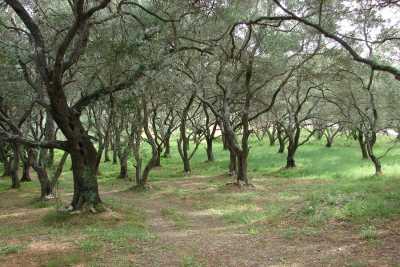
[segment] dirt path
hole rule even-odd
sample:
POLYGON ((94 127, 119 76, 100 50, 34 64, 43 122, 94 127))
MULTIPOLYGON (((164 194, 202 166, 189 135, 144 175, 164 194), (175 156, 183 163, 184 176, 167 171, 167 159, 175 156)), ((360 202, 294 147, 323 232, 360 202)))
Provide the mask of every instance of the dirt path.
MULTIPOLYGON (((346 226, 327 226, 326 233, 319 237, 310 237, 291 240, 284 239, 274 228, 255 235, 248 234, 242 227, 228 224, 217 216, 203 211, 197 211, 190 206, 190 202, 180 201, 165 198, 165 196, 156 194, 145 200, 138 198, 134 201, 137 206, 146 211, 148 224, 157 238, 144 245, 135 260, 138 266, 201 266, 252 266, 353 266, 346 263, 351 262, 354 255, 361 255, 368 265, 357 265, 359 261, 354 260, 354 266, 392 266, 376 259, 375 253, 368 250, 368 245, 362 244, 351 234, 351 229, 346 229, 346 226), (168 218, 162 211, 173 209, 185 217, 185 227, 177 226, 173 219, 168 218)), ((163 182, 156 183, 160 187, 169 186, 179 189, 202 190, 205 180, 201 177, 193 177, 183 181, 163 182)), ((397 250, 395 246, 390 248, 394 254, 397 250)), ((392 255, 389 250, 388 258, 392 255)))
MULTIPOLYGON (((98 220, 104 220, 104 216, 110 215, 108 219, 111 227, 124 218, 123 214, 134 208, 145 213, 146 220, 145 224, 155 237, 134 243, 132 251, 120 253, 116 250, 108 250, 105 245, 106 256, 100 254, 97 262, 107 262, 104 266, 158 266, 202 266, 251 267, 268 266, 272 267, 295 266, 343 266, 400 267, 400 261, 400 220, 392 220, 380 228, 379 238, 375 243, 360 239, 359 230, 350 224, 333 221, 323 225, 316 235, 303 234, 291 236, 290 228, 303 229, 303 224, 284 219, 274 224, 264 223, 259 225, 260 231, 253 233, 249 232, 250 225, 228 222, 219 214, 206 207, 196 205, 210 199, 210 204, 218 204, 213 197, 220 196, 222 192, 229 198, 241 195, 231 191, 219 191, 228 178, 223 178, 217 186, 209 181, 219 177, 190 177, 182 180, 152 182, 154 189, 149 192, 141 193, 124 190, 127 184, 121 183, 111 187, 105 187, 102 196, 105 201, 114 201, 121 205, 120 219, 116 220, 111 216, 115 212, 99 214, 98 220), (114 256, 119 260, 117 265, 107 263, 114 256)), ((52 212, 53 208, 32 208, 32 191, 8 191, 2 195, 3 200, 0 204, 0 224, 6 237, 0 237, 0 249, 13 249, 13 245, 23 245, 15 248, 21 252, 12 254, 0 255, 0 266, 96 266, 98 265, 85 265, 84 253, 77 242, 82 236, 86 218, 87 226, 94 222, 88 217, 73 217, 70 228, 62 229, 43 225, 43 218, 52 212), (48 265, 49 259, 53 260, 57 265, 48 265), (13 234, 8 233, 7 226, 14 230, 13 234), (65 254, 68 261, 59 261, 65 254)), ((257 198, 245 200, 253 204, 266 205, 265 197, 271 195, 273 191, 285 191, 285 185, 280 183, 274 187, 267 181, 263 184, 257 184, 257 198)), ((70 200, 70 194, 64 192, 65 201, 70 200)), ((88 261, 95 260, 89 256, 88 261)), ((97 254, 94 249, 91 254, 97 254)))

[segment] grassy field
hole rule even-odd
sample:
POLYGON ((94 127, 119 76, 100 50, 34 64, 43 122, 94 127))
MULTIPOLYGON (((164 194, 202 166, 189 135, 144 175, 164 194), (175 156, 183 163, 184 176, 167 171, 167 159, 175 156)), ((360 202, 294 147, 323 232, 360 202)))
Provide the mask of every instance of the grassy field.
MULTIPOLYGON (((137 192, 130 190, 134 182, 116 179, 120 168, 110 163, 102 164, 99 179, 102 197, 108 210, 97 215, 57 213, 57 208, 67 204, 71 198, 72 184, 71 173, 67 165, 58 186, 59 199, 44 203, 38 202, 39 188, 38 182, 24 183, 19 190, 11 190, 9 178, 0 179, 0 266, 400 266, 400 149, 394 149, 382 161, 384 175, 379 177, 373 176, 374 170, 370 161, 362 160, 357 144, 340 137, 332 148, 326 148, 323 143, 316 140, 301 147, 296 155, 297 168, 292 170, 283 169, 286 155, 276 153, 277 148, 252 139, 249 163, 249 175, 255 187, 242 189, 226 184, 233 179, 227 175, 228 155, 219 142, 215 144, 216 163, 205 163, 205 150, 201 147, 192 161, 192 173, 190 177, 183 176, 182 165, 177 152, 173 149, 173 157, 162 160, 162 166, 151 173, 151 190, 147 192, 137 192)), ((387 144, 383 142, 377 146, 377 155, 385 151, 387 144)), ((130 170, 133 175, 133 164, 130 170)))

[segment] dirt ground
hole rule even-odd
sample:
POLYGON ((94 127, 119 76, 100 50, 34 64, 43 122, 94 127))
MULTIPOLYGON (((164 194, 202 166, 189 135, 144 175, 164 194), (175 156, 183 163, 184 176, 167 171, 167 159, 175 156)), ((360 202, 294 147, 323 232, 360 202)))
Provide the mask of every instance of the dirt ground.
MULTIPOLYGON (((294 221, 284 220, 272 225, 260 222, 252 226, 259 230, 254 234, 248 232, 249 225, 227 223, 222 217, 205 209, 198 209, 190 196, 182 198, 166 193, 168 188, 180 189, 195 193, 209 190, 210 195, 215 193, 209 186, 209 177, 191 177, 186 179, 169 182, 163 181, 152 183, 157 190, 146 193, 139 193, 118 188, 108 188, 102 192, 103 201, 118 201, 127 206, 131 206, 144 211, 148 228, 155 238, 136 242, 134 250, 120 257, 113 251, 106 251, 98 261, 87 260, 88 255, 79 249, 80 232, 78 218, 75 231, 53 234, 53 229, 43 227, 35 228, 53 207, 33 208, 30 204, 32 200, 32 192, 7 191, 0 193, 0 227, 7 236, 0 236, 0 244, 18 252, 0 254, 0 266, 158 266, 269 266, 273 267, 284 266, 375 266, 400 266, 400 219, 394 219, 386 222, 379 229, 378 238, 372 242, 361 238, 356 227, 347 222, 331 221, 324 225, 317 234, 310 235, 304 234, 291 236, 285 230, 300 226, 294 221), (165 211, 172 208, 184 217, 184 226, 178 224, 172 219, 165 215, 165 211), (77 259, 72 262, 57 262, 57 258, 72 252, 77 259), (16 234, 7 234, 7 227, 16 234), (24 244, 23 248, 17 249, 19 244, 24 244)), ((95 220, 108 220, 107 216, 116 217, 124 215, 109 210, 102 214, 91 216, 95 220)), ((66 192, 63 197, 66 202, 69 196, 66 192)))

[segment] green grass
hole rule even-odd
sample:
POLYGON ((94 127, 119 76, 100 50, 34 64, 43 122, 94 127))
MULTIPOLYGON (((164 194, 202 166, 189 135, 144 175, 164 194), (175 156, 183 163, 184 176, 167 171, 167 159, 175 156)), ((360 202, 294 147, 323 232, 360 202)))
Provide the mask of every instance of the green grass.
POLYGON ((195 257, 191 256, 185 256, 184 258, 183 256, 181 267, 199 267, 204 266, 199 262, 197 261, 195 257))
POLYGON ((378 235, 376 227, 372 225, 366 225, 368 226, 363 226, 360 231, 360 235, 361 239, 369 241, 374 240, 376 240, 378 237, 378 235))
POLYGON ((309 227, 298 228, 289 226, 289 227, 281 229, 279 232, 282 238, 286 239, 287 240, 292 240, 296 238, 307 237, 317 237, 321 235, 321 230, 317 228, 309 227))
POLYGON ((5 255, 14 254, 18 253, 24 249, 24 246, 20 244, 0 244, 0 256, 5 255))
POLYGON ((84 240, 77 242, 79 246, 80 249, 85 253, 90 253, 95 251, 101 247, 103 245, 99 242, 96 241, 98 240, 87 239, 85 240, 84 240))
POLYGON ((84 260, 88 260, 88 256, 86 254, 85 256, 79 253, 75 252, 71 253, 70 253, 62 255, 55 255, 50 258, 47 262, 42 264, 41 266, 46 267, 58 267, 62 266, 69 267, 75 266, 80 263, 86 261, 84 260))
POLYGON ((174 222, 175 226, 179 228, 184 228, 188 227, 188 223, 187 219, 184 215, 184 214, 179 211, 175 208, 165 208, 161 209, 161 211, 162 216, 163 216, 174 222))
MULTIPOLYGON (((361 159, 357 143, 343 138, 338 138, 332 148, 325 148, 323 142, 315 140, 299 148, 296 158, 297 168, 291 170, 281 169, 285 164, 285 154, 277 154, 277 147, 271 147, 264 141, 251 140, 251 148, 249 160, 249 176, 256 187, 238 190, 226 185, 232 178, 226 175, 229 158, 228 152, 223 150, 218 139, 214 146, 216 162, 205 162, 206 156, 204 146, 200 147, 197 154, 192 159, 192 177, 201 176, 208 178, 199 178, 199 183, 192 186, 178 188, 165 182, 188 179, 183 176, 182 163, 174 146, 171 158, 162 158, 162 167, 152 170, 149 181, 153 188, 145 192, 125 191, 133 185, 133 181, 117 179, 120 167, 109 162, 102 164, 98 180, 102 191, 126 192, 123 200, 120 194, 102 194, 104 205, 118 215, 105 218, 96 218, 101 215, 83 214, 72 214, 55 211, 59 205, 57 201, 38 202, 39 182, 23 183, 19 190, 10 190, 10 178, 0 178, 0 195, 4 196, 0 204, 0 211, 15 208, 31 209, 36 212, 45 211, 38 221, 27 224, 18 223, 18 218, 13 221, 2 220, 0 230, 0 257, 15 253, 23 253, 24 241, 14 245, 6 245, 4 241, 12 238, 24 240, 32 234, 49 236, 50 240, 61 239, 72 235, 81 237, 73 244, 80 252, 70 251, 65 255, 52 257, 42 266, 73 266, 80 263, 89 263, 97 266, 106 262, 100 255, 106 252, 115 256, 108 260, 128 267, 126 255, 137 252, 143 242, 152 242, 156 237, 148 228, 144 211, 137 208, 133 199, 150 202, 154 199, 161 198, 169 203, 170 207, 161 210, 161 215, 173 223, 180 232, 190 227, 189 220, 185 213, 184 206, 207 215, 217 217, 228 226, 238 227, 242 233, 255 236, 260 235, 267 231, 274 231, 282 238, 290 242, 299 238, 311 238, 323 235, 325 226, 334 222, 344 222, 354 226, 355 234, 359 239, 369 241, 379 241, 378 230, 380 223, 400 217, 400 148, 393 149, 382 161, 384 175, 380 177, 373 176, 374 170, 370 161, 361 159), (82 253, 89 255, 83 258, 82 253)), ((59 188, 62 194, 73 192, 72 175, 69 160, 60 179, 59 188)), ((182 266, 202 266, 196 258, 189 256, 181 259, 182 266)), ((388 146, 384 139, 377 144, 377 154, 382 153, 388 146)), ((129 172, 133 176, 134 170, 132 158, 129 163, 129 172)), ((145 145, 143 149, 147 160, 150 148, 145 145)))

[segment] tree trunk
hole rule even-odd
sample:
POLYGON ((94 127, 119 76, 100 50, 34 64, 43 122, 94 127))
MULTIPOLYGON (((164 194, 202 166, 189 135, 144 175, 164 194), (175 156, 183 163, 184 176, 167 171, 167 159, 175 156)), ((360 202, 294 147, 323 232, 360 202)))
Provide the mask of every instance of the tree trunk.
POLYGON ((207 157, 207 161, 209 162, 213 162, 215 160, 213 152, 213 138, 206 138, 207 148, 206 146, 207 157))
POLYGON ((111 160, 110 161, 109 150, 109 142, 107 142, 104 150, 104 162, 110 162, 111 160))
POLYGON ((30 176, 30 169, 31 167, 29 162, 30 162, 28 158, 27 160, 23 162, 23 171, 22 176, 20 181, 23 182, 28 182, 32 181, 31 177, 30 176))
POLYGON ((7 177, 11 176, 11 159, 5 159, 4 163, 3 161, 4 167, 4 168, 3 172, 2 177, 7 177))
MULTIPOLYGON (((143 129, 150 145, 152 154, 151 153, 151 158, 147 163, 142 173, 141 174, 141 178, 138 182, 138 186, 142 188, 146 188, 150 172, 156 165, 157 163, 158 152, 157 145, 153 136, 149 128, 149 116, 147 108, 147 102, 144 96, 142 101, 143 113, 143 129)), ((141 170, 141 166, 142 162, 140 157, 140 166, 139 170, 141 170)), ((136 137, 140 138, 140 135, 136 137)))
POLYGON ((162 145, 157 145, 157 151, 155 163, 155 167, 161 167, 161 159, 162 149, 162 145))
POLYGON ((327 136, 326 139, 326 145, 324 145, 328 148, 332 147, 333 142, 333 138, 331 138, 327 136))
POLYGON ((237 170, 237 159, 236 155, 232 149, 229 150, 230 154, 229 169, 229 174, 230 176, 234 176, 236 174, 237 170))
POLYGON ((170 149, 171 151, 170 144, 170 135, 168 135, 165 139, 164 141, 165 151, 163 155, 164 158, 169 158, 170 156, 170 149))
POLYGON ((381 163, 379 158, 375 156, 374 150, 373 148, 376 142, 376 133, 374 132, 372 132, 371 137, 366 137, 364 143, 365 143, 365 147, 369 157, 373 163, 375 168, 375 174, 376 176, 380 176, 383 175, 381 163))
POLYGON ((57 186, 59 178, 61 175, 63 171, 63 168, 67 159, 69 155, 69 153, 65 151, 57 167, 52 176, 51 181, 52 192, 55 193, 54 188, 57 186))
POLYGON ((177 139, 178 146, 178 150, 182 160, 183 164, 184 173, 187 175, 191 173, 190 161, 188 153, 188 140, 184 140, 180 139, 178 141, 177 139))
POLYGON ((104 144, 102 141, 99 145, 99 148, 97 152, 96 161, 96 175, 99 175, 100 173, 100 166, 103 153, 104 149, 104 144))
POLYGON ((87 204, 93 207, 95 207, 102 202, 99 195, 98 186, 96 175, 97 167, 97 153, 95 148, 87 136, 81 136, 81 138, 73 141, 75 141, 70 152, 72 163, 74 182, 74 193, 71 205, 74 210, 81 209, 87 204))
POLYGON ((284 153, 285 147, 285 142, 283 140, 279 139, 279 146, 278 153, 284 153))
POLYGON ((118 154, 116 146, 114 144, 113 149, 112 160, 112 164, 114 165, 118 163, 118 154))
POLYGON ((12 144, 13 153, 11 166, 10 173, 12 184, 11 188, 19 188, 20 186, 20 182, 18 174, 20 159, 20 155, 19 151, 20 149, 20 145, 18 144, 12 144))
POLYGON ((243 184, 247 185, 249 184, 248 180, 247 171, 247 153, 243 151, 243 152, 238 154, 237 157, 237 182, 240 186, 240 183, 245 183, 243 184))
POLYGON ((358 133, 357 140, 358 140, 362 155, 362 159, 369 159, 368 154, 365 141, 364 142, 364 137, 362 131, 359 130, 358 133))
POLYGON ((295 168, 296 166, 294 157, 296 150, 291 144, 289 144, 288 149, 287 161, 286 168, 295 168))
POLYGON ((285 147, 285 139, 283 135, 283 131, 281 127, 282 126, 277 126, 277 137, 279 144, 278 154, 279 153, 284 153, 285 147))
POLYGON ((270 146, 274 146, 275 145, 276 137, 276 129, 277 128, 273 127, 272 131, 268 128, 267 127, 266 132, 268 136, 269 140, 269 144, 270 146))
MULTIPOLYGON (((120 135, 119 133, 115 133, 114 139, 112 145, 113 154, 112 157, 112 162, 114 165, 118 163, 118 155, 121 148, 120 147, 121 144, 120 135)), ((117 129, 115 130, 119 132, 119 130, 117 129)))
POLYGON ((371 161, 373 162, 375 169, 375 174, 376 176, 380 176, 383 175, 382 168, 379 158, 378 158, 374 155, 370 155, 371 161))
POLYGON ((149 176, 150 172, 156 165, 156 154, 154 153, 153 152, 152 157, 148 163, 146 165, 143 171, 140 184, 138 184, 142 187, 144 187, 148 184, 147 183, 149 176))
POLYGON ((322 129, 316 131, 316 136, 317 140, 321 140, 322 139, 324 134, 324 130, 320 130, 322 129))
MULTIPOLYGON (((46 116, 45 133, 45 140, 50 141, 54 141, 56 138, 56 129, 54 120, 50 112, 46 112, 46 116)), ((48 149, 46 157, 46 166, 48 167, 52 167, 54 163, 54 149, 48 149)))
POLYGON ((123 179, 129 178, 128 177, 128 157, 125 153, 125 155, 121 155, 119 156, 120 166, 120 172, 118 178, 123 179))
POLYGON ((44 200, 49 196, 53 194, 53 188, 49 179, 48 174, 45 168, 43 167, 35 166, 34 168, 37 174, 38 179, 40 183, 41 189, 41 194, 40 198, 43 200, 44 200))
POLYGON ((227 143, 225 134, 222 132, 221 135, 223 146, 223 150, 228 150, 229 149, 227 143))
POLYGON ((55 156, 54 149, 49 149, 48 160, 48 167, 53 167, 55 159, 55 156))

